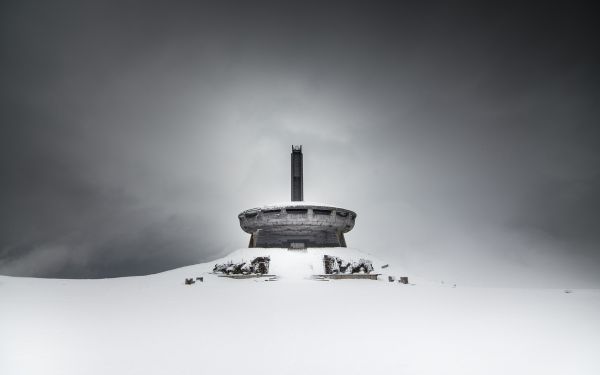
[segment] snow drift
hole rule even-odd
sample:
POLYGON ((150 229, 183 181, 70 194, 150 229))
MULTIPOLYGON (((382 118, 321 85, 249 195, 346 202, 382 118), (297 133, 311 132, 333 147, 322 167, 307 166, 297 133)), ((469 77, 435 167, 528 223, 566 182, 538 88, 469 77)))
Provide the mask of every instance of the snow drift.
POLYGON ((420 280, 375 258, 353 249, 310 249, 304 253, 281 249, 241 249, 222 259, 148 276, 93 280, 71 280, 0 277, 0 374, 210 374, 225 373, 264 374, 365 374, 600 374, 600 360, 596 353, 600 347, 600 290, 557 290, 468 288, 420 280), (343 258, 370 259, 381 280, 349 280, 315 281, 309 276, 322 272, 324 254, 343 258), (230 261, 250 260, 258 256, 270 256, 270 273, 280 276, 274 283, 260 278, 237 280, 217 276, 211 273, 214 264, 230 261), (387 282, 389 276, 408 276, 413 286, 387 282), (185 286, 184 279, 203 276, 204 281, 185 286))

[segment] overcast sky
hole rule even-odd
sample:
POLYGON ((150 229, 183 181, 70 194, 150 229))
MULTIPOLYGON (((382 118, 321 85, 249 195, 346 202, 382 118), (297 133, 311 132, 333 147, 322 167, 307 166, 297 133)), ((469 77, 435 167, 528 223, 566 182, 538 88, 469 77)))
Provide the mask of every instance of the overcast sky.
POLYGON ((292 144, 304 145, 305 200, 330 202, 358 212, 355 229, 347 235, 348 245, 371 253, 421 276, 475 285, 600 286, 600 191, 599 68, 597 12, 572 2, 459 5, 455 1, 436 6, 422 2, 283 2, 158 2, 4 1, 0 13, 0 274, 51 277, 103 277, 146 274, 215 259, 248 243, 248 236, 239 228, 238 212, 275 201, 289 200, 289 160, 292 144))

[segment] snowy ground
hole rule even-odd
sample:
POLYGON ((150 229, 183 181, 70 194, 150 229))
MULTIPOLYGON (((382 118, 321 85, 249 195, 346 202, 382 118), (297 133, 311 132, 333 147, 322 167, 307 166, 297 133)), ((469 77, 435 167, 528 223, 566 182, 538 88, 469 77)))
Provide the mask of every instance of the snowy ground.
MULTIPOLYGON (((471 288, 430 283, 410 277, 416 285, 389 283, 385 274, 381 281, 358 280, 318 281, 306 279, 307 274, 322 273, 320 259, 324 253, 350 258, 363 256, 358 251, 347 249, 317 250, 301 253, 272 249, 244 249, 221 260, 148 276, 97 280, 68 280, 0 277, 0 374, 215 374, 219 373, 268 374, 365 374, 600 374, 600 290, 580 290, 502 289, 471 288), (208 274, 215 262, 246 259, 271 254, 271 272, 281 276, 280 281, 232 280, 208 274), (205 282, 189 286, 183 285, 185 277, 204 276, 205 282)), ((405 275, 402 271, 389 267, 383 270, 395 276, 405 275)), ((381 262, 374 259, 376 269, 380 271, 381 262)))

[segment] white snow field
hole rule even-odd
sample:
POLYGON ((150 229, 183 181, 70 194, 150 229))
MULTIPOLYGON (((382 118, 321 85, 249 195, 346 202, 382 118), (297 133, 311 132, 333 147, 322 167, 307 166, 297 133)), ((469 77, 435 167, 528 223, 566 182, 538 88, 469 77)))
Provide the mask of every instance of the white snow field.
POLYGON ((73 280, 0 277, 0 374, 84 375, 89 374, 402 374, 600 374, 600 290, 590 290, 495 289, 476 288, 430 283, 408 276, 415 286, 387 282, 387 275, 406 276, 403 272, 390 266, 382 270, 380 261, 352 249, 310 249, 306 252, 293 252, 282 249, 243 249, 223 259, 148 276, 92 280, 73 280), (373 260, 376 271, 386 271, 378 280, 350 280, 316 281, 304 277, 322 272, 322 254, 335 255, 346 259, 365 257, 373 260), (230 260, 249 260, 259 255, 271 255, 271 273, 281 276, 277 282, 254 279, 234 280, 210 274, 214 263, 230 260), (184 286, 184 278, 204 276, 204 283, 184 286))

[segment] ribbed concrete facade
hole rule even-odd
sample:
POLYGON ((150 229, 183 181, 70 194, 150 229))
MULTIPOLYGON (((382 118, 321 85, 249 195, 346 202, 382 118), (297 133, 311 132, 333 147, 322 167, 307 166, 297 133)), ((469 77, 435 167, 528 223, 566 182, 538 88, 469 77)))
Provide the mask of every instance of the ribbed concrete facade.
POLYGON ((279 247, 283 248, 304 247, 346 247, 344 234, 354 227, 356 215, 353 211, 325 205, 305 205, 291 204, 289 205, 269 206, 261 208, 256 208, 244 211, 238 216, 243 230, 251 235, 249 247, 279 247))

